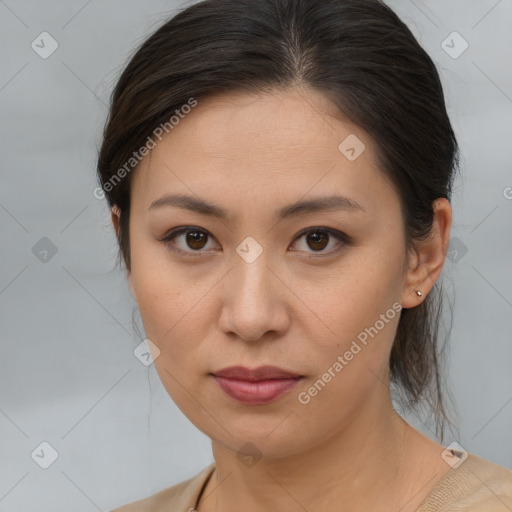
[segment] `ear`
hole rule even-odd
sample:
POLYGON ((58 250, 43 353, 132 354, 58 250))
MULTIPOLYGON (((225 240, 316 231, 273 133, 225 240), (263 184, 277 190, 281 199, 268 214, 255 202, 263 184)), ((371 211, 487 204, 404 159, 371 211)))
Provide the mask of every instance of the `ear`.
POLYGON ((115 204, 112 208, 111 213, 111 218, 114 230, 117 238, 119 235, 119 231, 120 215, 121 213, 119 207, 115 204))
POLYGON ((452 220, 452 212, 450 202, 444 198, 439 198, 433 202, 434 217, 431 235, 425 241, 414 241, 415 250, 409 254, 408 267, 402 292, 401 304, 403 308, 411 308, 420 304, 433 287, 440 276, 442 271, 449 243, 452 220), (417 289, 422 293, 421 297, 416 294, 417 289))
MULTIPOLYGON (((119 240, 120 218, 121 212, 118 206, 114 204, 111 211, 111 219, 116 236, 119 240)), ((131 293, 133 297, 135 297, 132 280, 131 272, 127 272, 127 278, 131 293)))

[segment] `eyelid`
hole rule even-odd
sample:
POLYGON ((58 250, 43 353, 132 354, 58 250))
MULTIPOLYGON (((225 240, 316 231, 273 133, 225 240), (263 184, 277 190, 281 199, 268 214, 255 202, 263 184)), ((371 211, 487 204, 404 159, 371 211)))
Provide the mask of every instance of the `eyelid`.
MULTIPOLYGON (((311 252, 305 251, 308 258, 326 258, 338 253, 343 247, 350 244, 352 240, 350 236, 336 229, 324 227, 325 226, 313 226, 304 229, 295 236, 291 244, 298 240, 308 233, 313 232, 327 233, 329 237, 337 239, 339 242, 334 248, 327 251, 311 252)), ((293 250, 296 252, 302 252, 299 250, 293 250)))
POLYGON ((185 233, 194 231, 203 233, 207 235, 209 239, 215 239, 215 237, 206 229, 195 226, 180 226, 169 231, 160 241, 171 248, 174 251, 178 253, 193 257, 201 257, 207 251, 201 250, 197 251, 189 250, 184 250, 176 246, 172 241, 175 238, 185 233))
MULTIPOLYGON (((301 238, 305 235, 311 232, 317 232, 326 233, 331 237, 336 239, 340 242, 335 248, 328 251, 312 252, 305 251, 309 257, 315 258, 320 257, 326 257, 338 252, 342 246, 350 244, 352 240, 350 236, 338 230, 321 226, 314 226, 303 229, 293 239, 292 244, 297 240, 301 238)), ((181 235, 188 232, 200 232, 206 234, 209 240, 216 238, 206 229, 195 226, 180 226, 169 231, 160 241, 171 248, 174 251, 187 256, 196 257, 200 257, 209 251, 201 250, 194 251, 192 250, 183 250, 175 245, 172 240, 181 235)), ((294 251, 301 252, 299 249, 294 251)))

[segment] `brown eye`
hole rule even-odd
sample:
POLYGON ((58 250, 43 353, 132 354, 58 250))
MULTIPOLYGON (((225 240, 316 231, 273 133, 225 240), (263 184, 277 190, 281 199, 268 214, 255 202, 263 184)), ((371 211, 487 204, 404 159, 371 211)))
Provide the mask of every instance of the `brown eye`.
MULTIPOLYGON (((349 245, 351 238, 347 235, 337 230, 322 228, 309 228, 296 237, 295 242, 305 240, 304 248, 298 249, 293 249, 308 253, 311 257, 320 256, 326 256, 336 252, 346 245, 349 245), (330 244, 335 246, 330 250, 325 250, 330 244), (337 240, 338 244, 330 243, 337 240)), ((208 242, 215 239, 208 232, 202 229, 191 226, 182 226, 172 231, 161 241, 167 245, 173 250, 188 256, 202 256, 207 250, 208 242), (182 238, 182 243, 177 243, 178 238, 182 238)))
POLYGON ((192 249, 198 250, 203 248, 206 243, 207 239, 207 235, 205 233, 197 231, 188 231, 185 238, 187 245, 192 249))
POLYGON ((324 232, 315 231, 317 232, 312 232, 308 234, 306 238, 307 242, 312 249, 317 250, 323 250, 329 242, 329 236, 324 232))
POLYGON ((339 231, 325 228, 310 228, 297 236, 296 241, 304 240, 303 247, 295 250, 300 250, 314 256, 319 252, 318 256, 328 255, 340 249, 345 245, 348 245, 350 241, 350 237, 339 231), (339 241, 334 246, 331 250, 324 250, 328 247, 332 240, 339 241))
POLYGON ((178 252, 193 256, 200 256, 206 251, 204 250, 208 243, 210 238, 209 233, 201 229, 188 226, 183 226, 172 231, 161 241, 170 246, 170 248, 178 252), (183 241, 179 245, 175 240, 183 237, 183 241))

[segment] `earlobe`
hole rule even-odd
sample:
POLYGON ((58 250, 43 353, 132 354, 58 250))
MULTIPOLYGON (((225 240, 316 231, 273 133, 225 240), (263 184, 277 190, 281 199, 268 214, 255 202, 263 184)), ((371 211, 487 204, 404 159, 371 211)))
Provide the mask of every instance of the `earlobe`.
POLYGON ((449 201, 444 198, 440 198, 433 202, 433 210, 434 214, 431 235, 425 240, 421 241, 415 240, 415 252, 411 256, 406 278, 401 302, 403 308, 411 308, 419 305, 434 286, 441 274, 448 248, 452 218, 452 213, 449 201))

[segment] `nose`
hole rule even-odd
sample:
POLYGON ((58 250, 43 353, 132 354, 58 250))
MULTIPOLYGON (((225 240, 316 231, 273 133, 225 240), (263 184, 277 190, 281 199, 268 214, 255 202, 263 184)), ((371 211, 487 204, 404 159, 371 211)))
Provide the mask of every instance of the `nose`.
POLYGON ((291 294, 283 283, 283 279, 276 271, 269 267, 266 258, 261 254, 253 263, 248 263, 241 258, 236 259, 233 270, 228 273, 223 283, 222 309, 218 324, 225 334, 234 334, 245 341, 257 341, 269 336, 281 336, 289 329, 290 320, 289 316, 290 312, 285 300, 291 294))

